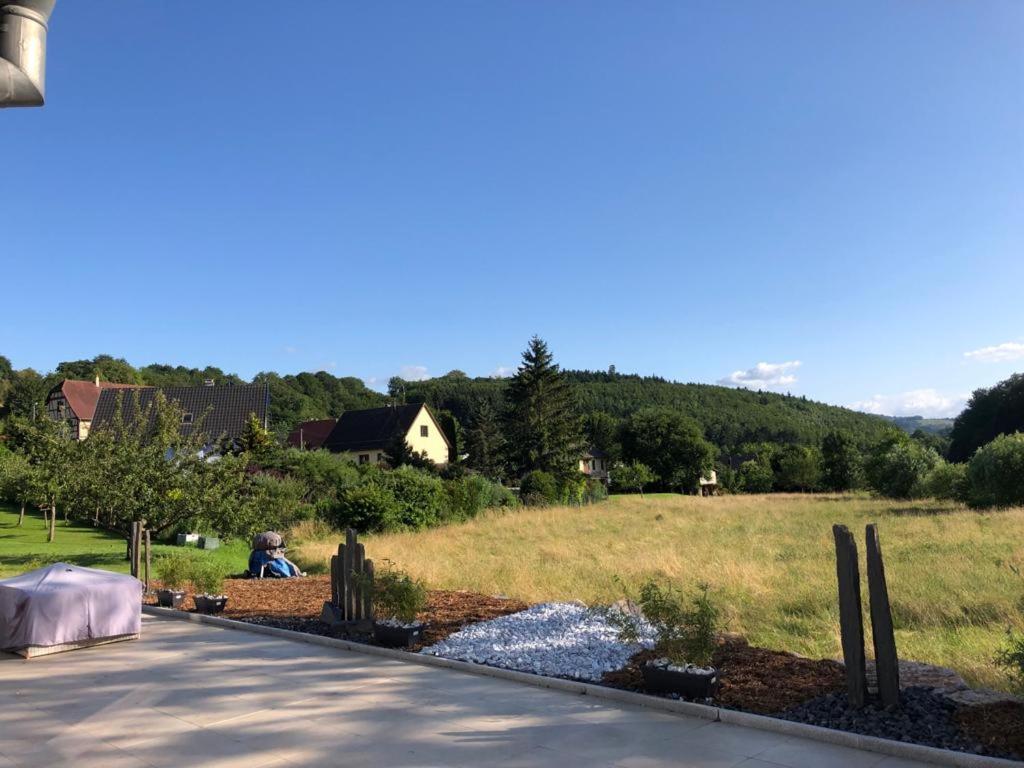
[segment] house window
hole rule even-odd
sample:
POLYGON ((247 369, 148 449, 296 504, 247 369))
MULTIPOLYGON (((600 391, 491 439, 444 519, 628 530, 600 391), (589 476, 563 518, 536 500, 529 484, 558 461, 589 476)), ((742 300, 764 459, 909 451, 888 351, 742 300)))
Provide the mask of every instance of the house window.
POLYGON ((187 413, 182 413, 181 422, 184 425, 188 425, 193 424, 194 420, 194 414, 185 412, 187 413))
POLYGON ((369 454, 359 454, 358 461, 359 464, 365 464, 369 463, 369 454))
POLYGON ((421 425, 420 430, 420 436, 423 437, 428 437, 428 425, 421 425))

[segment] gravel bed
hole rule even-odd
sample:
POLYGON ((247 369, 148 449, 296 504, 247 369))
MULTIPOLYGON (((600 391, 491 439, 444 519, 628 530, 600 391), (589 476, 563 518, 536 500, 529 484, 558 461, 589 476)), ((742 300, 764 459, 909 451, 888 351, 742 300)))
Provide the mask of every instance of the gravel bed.
POLYGON ((653 645, 653 634, 647 635, 639 645, 620 642, 617 631, 600 615, 577 603, 548 603, 534 606, 523 611, 472 625, 450 635, 447 639, 422 649, 421 653, 548 676, 598 682, 606 672, 621 669, 636 652, 653 645))
POLYGON ((860 710, 849 710, 847 693, 831 694, 811 700, 789 710, 779 716, 783 719, 866 735, 946 749, 1000 757, 1013 756, 985 746, 967 737, 956 720, 957 704, 928 688, 908 687, 901 692, 901 706, 890 711, 880 706, 869 705, 860 710))

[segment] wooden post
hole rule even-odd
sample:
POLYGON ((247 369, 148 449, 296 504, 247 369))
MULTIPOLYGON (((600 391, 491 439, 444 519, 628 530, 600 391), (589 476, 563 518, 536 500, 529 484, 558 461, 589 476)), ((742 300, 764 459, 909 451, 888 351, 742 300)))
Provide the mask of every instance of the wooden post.
POLYGON ((331 598, 331 604, 335 606, 339 605, 340 583, 340 558, 337 554, 331 557, 330 564, 331 598))
POLYGON ((345 568, 344 575, 346 587, 346 599, 343 611, 346 620, 351 621, 356 620, 355 611, 357 587, 351 575, 355 572, 356 550, 356 530, 347 528, 346 533, 345 568))
POLYGON ((365 584, 362 595, 363 607, 363 618, 368 621, 373 621, 374 617, 373 606, 374 565, 372 560, 366 559, 364 563, 365 584))
POLYGON ((145 588, 147 594, 150 590, 151 554, 151 534, 148 528, 145 532, 144 547, 145 545, 145 588))
POLYGON ((866 668, 858 559, 856 544, 850 531, 843 525, 833 525, 836 550, 841 636, 850 707, 862 708, 866 702, 867 694, 866 668))
POLYGON ((900 688, 898 659, 891 611, 884 566, 876 524, 868 524, 866 528, 866 550, 869 596, 878 690, 882 704, 886 706, 898 706, 900 702, 900 688))

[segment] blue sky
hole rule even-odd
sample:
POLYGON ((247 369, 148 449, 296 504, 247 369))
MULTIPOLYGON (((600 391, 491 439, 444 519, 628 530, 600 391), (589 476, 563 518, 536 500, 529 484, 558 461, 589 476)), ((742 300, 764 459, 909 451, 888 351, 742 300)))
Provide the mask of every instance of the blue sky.
POLYGON ((243 374, 324 369, 382 383, 391 375, 437 375, 455 367, 477 376, 512 369, 531 334, 545 336, 563 366, 654 373, 677 380, 762 385, 836 403, 892 413, 952 414, 964 395, 1024 367, 1024 2, 599 2, 219 3, 193 15, 181 3, 60 0, 51 25, 46 108, 0 111, 4 185, 0 269, 6 308, 0 323, 0 350, 18 366, 49 370, 59 361, 109 352, 135 363, 212 364, 243 374))

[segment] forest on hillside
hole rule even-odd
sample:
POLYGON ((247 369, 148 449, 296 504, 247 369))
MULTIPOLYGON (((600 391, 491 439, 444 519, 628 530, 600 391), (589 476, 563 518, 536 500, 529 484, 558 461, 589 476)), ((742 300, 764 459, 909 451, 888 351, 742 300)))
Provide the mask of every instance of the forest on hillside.
MULTIPOLYGON (((738 450, 744 444, 766 442, 817 446, 828 433, 838 431, 850 436, 861 448, 877 443, 891 426, 886 419, 786 394, 669 381, 661 377, 619 373, 612 369, 605 371, 564 371, 576 397, 580 413, 591 423, 593 414, 603 414, 618 423, 641 408, 657 406, 678 411, 698 424, 708 440, 722 451, 738 450)), ((463 428, 468 426, 481 401, 488 401, 497 413, 502 410, 509 379, 470 377, 458 370, 422 382, 391 378, 387 395, 370 389, 358 377, 338 377, 326 372, 281 375, 273 372, 259 372, 250 382, 267 384, 271 391, 270 428, 282 437, 301 421, 338 416, 344 411, 379 406, 392 402, 425 402, 438 411, 449 411, 463 428)), ((0 355, 0 400, 6 413, 29 415, 33 403, 41 404, 50 390, 64 378, 91 380, 97 375, 107 381, 154 386, 200 385, 209 379, 220 385, 250 383, 243 378, 213 366, 201 368, 152 364, 137 368, 118 358, 103 354, 92 359, 62 362, 51 372, 42 374, 30 369, 17 370, 0 355)))

